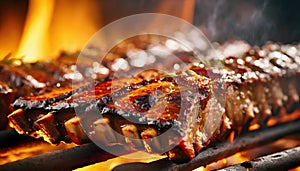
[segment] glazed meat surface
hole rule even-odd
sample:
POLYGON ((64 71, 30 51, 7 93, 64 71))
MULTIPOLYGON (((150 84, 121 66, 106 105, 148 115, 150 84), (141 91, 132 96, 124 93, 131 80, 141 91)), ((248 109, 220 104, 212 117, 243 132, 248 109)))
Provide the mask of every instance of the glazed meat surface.
POLYGON ((228 56, 222 60, 223 66, 213 67, 200 63, 193 63, 186 68, 176 72, 167 74, 151 71, 153 76, 148 79, 141 77, 115 79, 109 76, 103 80, 76 87, 56 89, 50 92, 38 95, 21 97, 16 100, 13 105, 15 110, 8 117, 13 126, 19 133, 26 134, 36 137, 42 137, 50 143, 56 144, 62 141, 80 144, 93 140, 107 146, 117 143, 128 144, 131 148, 144 149, 150 152, 165 153, 175 162, 186 162, 193 158, 205 147, 217 139, 224 140, 232 130, 239 132, 255 123, 263 127, 271 117, 279 117, 295 111, 299 105, 299 99, 300 49, 295 45, 281 45, 272 43, 259 48, 253 48, 240 56, 228 56), (90 127, 82 128, 79 122, 90 127))

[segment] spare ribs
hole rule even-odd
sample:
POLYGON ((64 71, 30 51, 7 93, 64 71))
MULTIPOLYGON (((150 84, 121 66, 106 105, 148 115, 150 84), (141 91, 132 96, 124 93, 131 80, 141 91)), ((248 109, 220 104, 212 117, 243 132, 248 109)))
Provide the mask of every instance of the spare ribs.
POLYGON ((164 74, 153 71, 147 74, 152 74, 149 80, 140 76, 128 79, 126 78, 114 79, 108 76, 105 80, 78 87, 57 89, 51 92, 33 96, 20 97, 12 104, 15 110, 8 117, 14 128, 21 134, 26 134, 36 137, 42 137, 50 143, 56 144, 62 141, 66 142, 85 143, 91 138, 98 143, 108 146, 115 143, 129 144, 132 148, 145 149, 150 152, 167 153, 170 159, 176 162, 185 162, 190 160, 211 142, 217 139, 225 139, 230 131, 235 130, 239 132, 253 124, 259 124, 262 128, 271 117, 280 117, 296 110, 299 105, 299 98, 300 50, 297 45, 282 45, 270 43, 260 48, 252 48, 241 56, 237 57, 229 56, 222 61, 224 65, 217 67, 206 66, 202 63, 191 64, 187 69, 169 74, 164 74), (83 129, 79 123, 90 126, 83 129))
POLYGON ((4 124, 7 122, 6 116, 12 112, 12 108, 11 103, 17 98, 23 96, 36 95, 41 93, 46 92, 52 91, 53 88, 59 88, 63 87, 67 89, 71 87, 73 83, 74 84, 82 84, 82 79, 88 80, 98 80, 102 79, 108 75, 109 73, 104 74, 95 72, 92 65, 89 59, 84 60, 87 63, 80 63, 80 65, 76 65, 77 59, 77 55, 72 55, 62 54, 58 59, 50 61, 37 62, 33 63, 25 63, 18 59, 5 59, 0 62, 0 130, 6 128, 8 124, 4 124), (92 79, 91 75, 93 75, 93 79, 92 79))

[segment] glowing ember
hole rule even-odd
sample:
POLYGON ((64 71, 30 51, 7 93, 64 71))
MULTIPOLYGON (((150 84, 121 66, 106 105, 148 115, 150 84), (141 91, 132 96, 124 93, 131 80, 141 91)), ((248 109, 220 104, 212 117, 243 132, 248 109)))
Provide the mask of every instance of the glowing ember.
MULTIPOLYGON (((246 161, 248 161, 250 158, 244 155, 242 154, 244 153, 237 153, 225 159, 222 159, 218 161, 208 165, 209 166, 203 167, 199 167, 204 171, 214 170, 217 169, 225 167, 229 165, 231 165, 239 163, 246 161)), ((198 171, 196 168, 194 171, 196 170, 198 171)))
POLYGON ((278 124, 278 123, 282 123, 295 120, 300 117, 300 110, 295 110, 297 111, 292 112, 294 113, 288 114, 283 111, 282 110, 279 118, 273 117, 268 120, 267 124, 268 126, 272 126, 278 124))
POLYGON ((252 131, 256 130, 260 128, 260 125, 258 124, 254 124, 250 126, 249 129, 251 131, 252 131))

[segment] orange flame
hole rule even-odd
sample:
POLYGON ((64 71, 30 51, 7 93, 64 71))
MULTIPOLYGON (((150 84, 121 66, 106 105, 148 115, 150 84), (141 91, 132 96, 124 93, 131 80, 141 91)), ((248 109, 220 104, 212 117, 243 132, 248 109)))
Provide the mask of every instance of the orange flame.
POLYGON ((24 56, 24 61, 33 62, 41 58, 45 53, 47 45, 48 40, 47 36, 47 32, 50 24, 54 6, 54 1, 52 0, 42 0, 44 1, 36 0, 31 0, 29 4, 29 7, 23 36, 21 41, 20 46, 16 55, 19 56, 24 56))
MULTIPOLYGON (((21 58, 26 62, 32 62, 57 57, 60 51, 71 52, 79 52, 95 32, 99 30, 102 26, 120 18, 139 13, 146 12, 158 12, 176 16, 191 22, 193 17, 193 12, 194 0, 184 2, 180 0, 172 1, 159 1, 135 3, 128 4, 128 2, 116 0, 106 1, 94 1, 76 0, 78 1, 66 0, 62 1, 56 0, 29 0, 28 5, 27 16, 17 11, 22 11, 17 8, 19 4, 15 3, 6 3, 11 5, 7 9, 0 11, 0 17, 4 17, 5 20, 0 20, 4 27, 0 29, 0 35, 2 38, 0 44, 0 60, 9 53, 12 53, 11 57, 21 58), (175 10, 174 7, 180 7, 175 10), (24 20, 26 25, 23 26, 24 20)), ((27 3, 21 4, 23 11, 26 12, 27 3)))
POLYGON ((15 142, 17 143, 8 148, 0 148, 0 165, 12 162, 23 159, 28 157, 55 151, 58 150, 74 147, 77 145, 73 144, 68 144, 62 143, 56 146, 52 145, 40 140, 32 141, 34 140, 26 140, 28 141, 15 142))
POLYGON ((87 41, 99 28, 99 18, 101 15, 97 16, 95 15, 98 5, 85 1, 65 1, 43 0, 44 1, 36 0, 30 0, 26 21, 22 38, 19 48, 15 56, 24 58, 22 59, 27 62, 33 62, 39 60, 43 60, 48 57, 57 57, 61 50, 69 52, 79 51, 87 41))
POLYGON ((147 163, 167 157, 164 155, 155 154, 151 154, 141 151, 139 151, 137 152, 122 156, 111 159, 104 162, 102 162, 76 169, 75 171, 83 171, 102 170, 111 170, 115 167, 122 164, 126 163, 135 162, 142 162, 147 163))

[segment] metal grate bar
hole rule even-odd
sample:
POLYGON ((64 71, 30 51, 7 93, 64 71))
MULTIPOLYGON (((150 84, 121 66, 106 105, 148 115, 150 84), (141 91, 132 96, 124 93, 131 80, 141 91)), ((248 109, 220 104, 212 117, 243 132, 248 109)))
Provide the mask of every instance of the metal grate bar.
MULTIPOLYGON (((81 167, 110 159, 117 156, 113 155, 104 151, 94 144, 84 144, 86 145, 79 146, 72 148, 61 150, 45 154, 35 156, 27 158, 13 162, 5 164, 0 166, 0 170, 6 171, 23 170, 37 170, 37 171, 41 170, 45 171, 46 170, 70 170, 81 167)), ((110 147, 123 152, 125 154, 130 153, 130 151, 126 150, 123 146, 118 145, 110 147)))
MULTIPOLYGON (((232 142, 225 142, 212 147, 210 147, 204 150, 190 162, 182 164, 176 164, 166 159, 156 161, 149 163, 130 163, 117 166, 113 171, 123 171, 143 169, 143 171, 154 170, 192 170, 201 166, 204 166, 218 160, 229 156, 238 152, 269 143, 282 137, 296 133, 300 131, 300 120, 283 124, 261 130, 250 132, 237 138, 232 142)), ((104 161, 116 156, 110 154, 93 144, 84 145, 68 149, 60 150, 45 154, 35 156, 9 163, 0 166, 0 170, 70 170, 98 162, 104 161)), ((114 150, 122 151, 124 155, 132 152, 120 145, 111 147, 116 149, 114 150)))
POLYGON ((278 170, 280 167, 280 170, 285 170, 292 169, 300 165, 300 147, 295 147, 297 148, 290 149, 280 152, 271 154, 266 156, 260 157, 256 159, 239 164, 230 166, 219 170, 220 171, 230 171, 234 170, 239 171, 263 171, 278 170))

